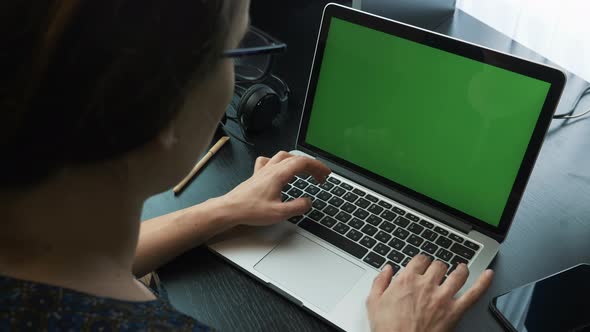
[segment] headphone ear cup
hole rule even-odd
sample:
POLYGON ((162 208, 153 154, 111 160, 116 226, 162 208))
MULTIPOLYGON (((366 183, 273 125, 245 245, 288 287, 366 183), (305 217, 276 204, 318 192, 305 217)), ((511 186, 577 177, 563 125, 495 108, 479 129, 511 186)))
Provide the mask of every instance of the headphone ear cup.
POLYGON ((237 112, 238 120, 245 131, 250 133, 261 131, 271 126, 274 119, 280 111, 282 106, 281 99, 275 91, 267 85, 261 84, 255 84, 245 92, 240 101, 237 112))

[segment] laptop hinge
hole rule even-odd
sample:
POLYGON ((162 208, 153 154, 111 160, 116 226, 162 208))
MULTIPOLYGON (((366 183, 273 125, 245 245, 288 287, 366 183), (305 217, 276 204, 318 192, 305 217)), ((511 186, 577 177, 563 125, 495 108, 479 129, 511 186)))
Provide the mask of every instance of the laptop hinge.
POLYGON ((320 157, 315 157, 323 162, 337 174, 341 175, 380 194, 411 208, 436 220, 446 224, 451 227, 467 235, 473 228, 472 225, 468 223, 432 207, 426 204, 411 198, 397 191, 371 180, 348 169, 320 157))

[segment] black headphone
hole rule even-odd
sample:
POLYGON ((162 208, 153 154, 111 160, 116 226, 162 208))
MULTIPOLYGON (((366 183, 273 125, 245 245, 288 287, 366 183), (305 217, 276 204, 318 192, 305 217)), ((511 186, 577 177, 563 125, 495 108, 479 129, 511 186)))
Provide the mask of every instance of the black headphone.
POLYGON ((274 120, 279 114, 287 111, 290 92, 289 88, 283 80, 276 76, 271 74, 268 79, 260 83, 256 83, 246 88, 241 83, 236 84, 236 98, 232 99, 232 105, 236 111, 236 120, 246 134, 248 134, 260 132, 271 127, 274 120))

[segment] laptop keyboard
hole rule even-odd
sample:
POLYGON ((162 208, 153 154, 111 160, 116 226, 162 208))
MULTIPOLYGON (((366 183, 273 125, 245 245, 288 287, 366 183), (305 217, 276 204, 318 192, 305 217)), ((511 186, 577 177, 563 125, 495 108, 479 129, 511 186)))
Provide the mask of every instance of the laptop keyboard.
POLYGON ((363 190, 330 176, 325 183, 319 184, 312 176, 302 177, 297 176, 283 188, 282 200, 286 201, 305 196, 312 198, 312 209, 304 215, 290 218, 289 221, 320 238, 328 242, 374 268, 380 269, 386 264, 390 264, 395 274, 409 263, 412 257, 422 254, 447 264, 447 277, 459 263, 469 264, 479 250, 481 246, 459 235, 419 217, 403 208, 382 200, 363 190))

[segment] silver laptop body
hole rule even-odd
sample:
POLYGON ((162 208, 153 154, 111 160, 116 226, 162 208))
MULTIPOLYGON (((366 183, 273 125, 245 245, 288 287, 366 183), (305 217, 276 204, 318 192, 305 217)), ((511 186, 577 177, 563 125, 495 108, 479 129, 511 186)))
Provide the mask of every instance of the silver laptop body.
MULTIPOLYGON (((542 142, 563 87, 565 78, 561 72, 548 67, 430 32, 335 4, 329 4, 325 9, 304 110, 297 146, 291 153, 321 160, 332 168, 331 183, 375 200, 375 205, 395 208, 405 216, 403 220, 399 216, 389 223, 401 227, 393 222, 408 220, 434 232, 439 237, 446 233, 446 237, 462 239, 464 247, 469 242, 473 256, 469 261, 470 277, 461 292, 468 288, 491 263, 499 249, 499 244, 506 235, 523 191, 542 142), (527 70, 552 83, 538 121, 516 182, 520 187, 512 190, 510 203, 514 205, 505 211, 500 229, 494 230, 479 223, 473 223, 407 193, 390 183, 363 172, 352 170, 349 166, 305 147, 303 131, 309 121, 316 85, 329 25, 328 21, 334 17, 365 26, 379 26, 393 34, 399 29, 412 34, 418 39, 427 36, 436 40, 440 39, 458 49, 478 50, 484 53, 487 60, 496 57, 503 63, 514 61, 514 67, 522 67, 526 62, 527 70)), ((270 227, 238 227, 212 240, 208 245, 214 253, 256 278, 286 298, 339 328, 348 331, 370 331, 365 302, 373 281, 383 266, 377 267, 374 261, 367 263, 367 256, 373 251, 359 253, 358 246, 354 249, 343 249, 347 244, 326 241, 323 235, 331 225, 314 220, 308 214, 305 218, 307 227, 303 227, 304 220, 297 220, 298 224, 286 221, 270 227)), ((336 222, 348 225, 347 233, 355 228, 336 218, 337 214, 333 216, 336 222)), ((385 230, 376 225, 377 232, 370 236, 374 241, 378 233, 385 230)), ((302 177, 300 181, 309 182, 301 185, 312 185, 313 181, 302 177)), ((406 255, 398 264, 403 270, 403 262, 411 257, 406 255)), ((342 233, 338 239, 349 239, 348 234, 342 233)), ((381 257, 387 262, 393 259, 386 255, 381 257)), ((438 251, 431 255, 438 259, 438 251)), ((426 252, 420 245, 419 252, 426 252)), ((392 229, 386 229, 393 235, 392 229)), ((403 247, 397 251, 403 253, 403 247)))

